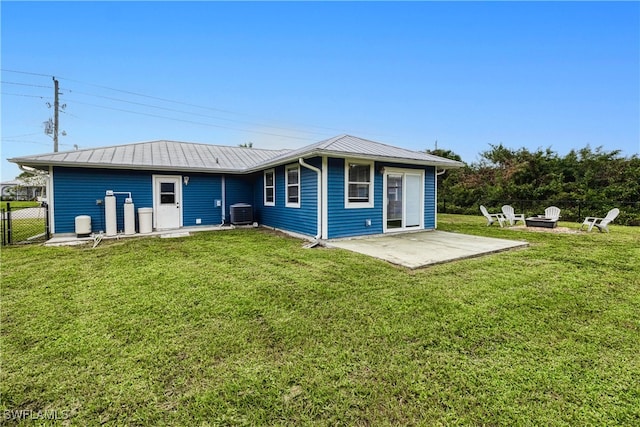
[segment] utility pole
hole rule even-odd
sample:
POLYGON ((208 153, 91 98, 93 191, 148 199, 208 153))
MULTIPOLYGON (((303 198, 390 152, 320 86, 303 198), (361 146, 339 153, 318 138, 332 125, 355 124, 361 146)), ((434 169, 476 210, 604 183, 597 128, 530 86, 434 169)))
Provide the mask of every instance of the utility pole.
POLYGON ((58 80, 54 77, 52 77, 54 82, 54 125, 53 134, 54 148, 54 152, 58 152, 58 140, 59 118, 59 84, 58 80))

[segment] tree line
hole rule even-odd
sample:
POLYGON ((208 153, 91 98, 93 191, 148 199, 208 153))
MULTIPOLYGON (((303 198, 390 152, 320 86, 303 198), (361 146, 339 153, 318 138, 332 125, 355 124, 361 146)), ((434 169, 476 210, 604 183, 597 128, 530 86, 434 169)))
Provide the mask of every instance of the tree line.
MULTIPOLYGON (((448 170, 438 178, 438 203, 440 212, 474 214, 479 214, 479 205, 483 204, 493 211, 499 210, 502 205, 511 204, 515 209, 529 215, 541 214, 546 206, 554 205, 562 208, 562 220, 581 220, 586 216, 603 216, 610 208, 617 207, 622 211, 615 223, 630 225, 640 225, 640 159, 637 155, 623 157, 620 150, 607 151, 600 147, 593 149, 589 146, 561 156, 549 148, 530 151, 526 148, 510 149, 501 144, 496 145, 490 144, 490 149, 480 153, 479 160, 461 168, 448 170)), ((428 153, 460 161, 461 157, 449 149, 426 150, 428 153)))

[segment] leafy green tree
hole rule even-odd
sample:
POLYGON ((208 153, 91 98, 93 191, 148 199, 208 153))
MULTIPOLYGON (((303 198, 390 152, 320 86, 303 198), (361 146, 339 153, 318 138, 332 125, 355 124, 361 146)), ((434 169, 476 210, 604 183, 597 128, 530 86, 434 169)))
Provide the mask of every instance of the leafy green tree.
MULTIPOLYGON (((549 148, 532 151, 522 148, 516 150, 508 148, 502 144, 490 145, 489 149, 481 153, 478 161, 462 168, 448 171, 438 178, 440 206, 448 212, 475 213, 480 203, 495 209, 504 204, 519 201, 530 201, 530 210, 539 209, 546 204, 568 202, 587 209, 590 214, 602 215, 612 207, 620 207, 623 212, 620 217, 620 222, 640 225, 640 158, 635 155, 629 158, 622 157, 619 150, 607 151, 598 146, 595 150, 588 146, 578 150, 571 150, 566 156, 560 156, 549 148)), ((427 150, 427 152, 460 161, 460 156, 448 150, 427 150)), ((567 217, 580 215, 580 210, 571 208, 567 212, 567 217)))

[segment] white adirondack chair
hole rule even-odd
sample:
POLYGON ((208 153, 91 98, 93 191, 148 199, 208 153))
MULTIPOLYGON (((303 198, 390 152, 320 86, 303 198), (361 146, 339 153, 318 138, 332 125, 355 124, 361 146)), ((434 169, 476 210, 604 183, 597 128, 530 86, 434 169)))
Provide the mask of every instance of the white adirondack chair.
POLYGON ((524 214, 515 214, 514 208, 512 206, 508 205, 504 205, 501 209, 506 219, 507 220, 508 220, 510 225, 512 225, 516 224, 519 220, 523 222, 524 223, 525 222, 525 218, 524 214))
POLYGON ((502 226, 503 228, 503 224, 506 220, 506 219, 502 213, 493 214, 489 214, 485 206, 481 205, 480 204, 480 209, 482 214, 484 215, 487 220, 487 226, 491 225, 497 220, 501 228, 502 226))
POLYGON ((552 206, 545 209, 545 213, 544 217, 550 219, 557 221, 559 220, 561 211, 558 207, 554 206, 552 206))
POLYGON ((608 224, 612 222, 619 214, 619 208, 615 208, 610 210, 604 218, 592 217, 586 217, 580 228, 581 231, 585 225, 588 226, 587 231, 591 231, 594 225, 598 228, 600 232, 604 231, 609 232, 608 228, 608 224))

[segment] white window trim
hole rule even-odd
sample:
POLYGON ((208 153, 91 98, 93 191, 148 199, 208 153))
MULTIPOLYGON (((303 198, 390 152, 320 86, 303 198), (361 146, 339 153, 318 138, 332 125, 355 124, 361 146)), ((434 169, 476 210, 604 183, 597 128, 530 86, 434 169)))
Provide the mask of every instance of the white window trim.
POLYGON ((374 206, 375 173, 373 161, 360 160, 354 159, 345 159, 344 174, 344 204, 346 209, 369 208, 373 208, 374 206), (349 202, 349 164, 354 163, 362 165, 369 165, 370 169, 369 198, 369 202, 349 202))
POLYGON ((264 206, 275 206, 276 194, 276 177, 274 169, 264 170, 263 179, 263 202, 264 206), (273 187, 273 201, 268 203, 267 199, 267 188, 273 187), (267 186, 266 174, 271 173, 273 177, 273 186, 267 186))
POLYGON ((154 210, 152 218, 153 228, 156 230, 161 196, 159 187, 157 184, 158 180, 167 179, 176 179, 175 196, 177 200, 179 212, 179 223, 178 228, 184 227, 183 221, 184 217, 183 212, 183 190, 182 185, 183 179, 181 175, 158 175, 152 174, 152 199, 154 210))
POLYGON ((297 164, 292 164, 285 166, 284 175, 285 173, 285 207, 292 208, 300 208, 301 194, 301 180, 300 165, 296 163, 297 164), (288 193, 289 195, 288 189, 290 185, 288 181, 288 170, 296 169, 298 173, 298 184, 291 184, 292 186, 295 185, 298 187, 298 203, 289 202, 288 193))
POLYGON ((420 222, 418 226, 406 227, 404 224, 406 220, 406 198, 403 198, 403 227, 399 228, 388 229, 387 220, 387 209, 383 208, 383 233, 390 233, 401 232, 420 229, 424 229, 425 225, 425 184, 426 170, 422 169, 392 168, 385 167, 385 170, 383 174, 383 201, 385 207, 388 202, 388 195, 387 182, 389 174, 399 174, 403 175, 403 188, 406 188, 406 174, 419 175, 421 180, 421 184, 420 189, 421 193, 420 198, 420 222))

